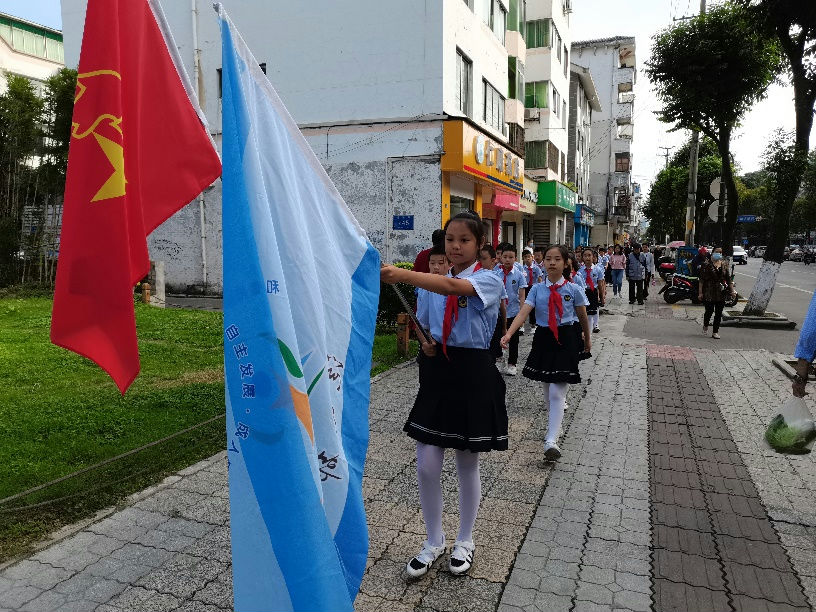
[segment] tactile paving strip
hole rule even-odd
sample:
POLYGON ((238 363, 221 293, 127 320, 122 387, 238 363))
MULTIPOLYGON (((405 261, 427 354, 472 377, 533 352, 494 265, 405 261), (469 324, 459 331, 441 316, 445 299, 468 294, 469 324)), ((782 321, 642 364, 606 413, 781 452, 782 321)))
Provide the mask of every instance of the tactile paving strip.
POLYGON ((653 544, 652 564, 655 612, 696 610, 752 612, 766 610, 776 612, 811 610, 798 579, 774 529, 692 351, 686 348, 653 345, 647 348, 650 457, 650 491, 653 544))

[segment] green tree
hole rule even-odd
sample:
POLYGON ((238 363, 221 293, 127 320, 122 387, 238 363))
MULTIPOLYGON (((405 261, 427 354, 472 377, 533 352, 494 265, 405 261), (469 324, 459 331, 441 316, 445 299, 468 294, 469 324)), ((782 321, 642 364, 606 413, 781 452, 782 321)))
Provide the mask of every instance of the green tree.
MULTIPOLYGON (((660 120, 674 125, 674 129, 698 129, 716 144, 721 159, 731 160, 731 138, 742 116, 764 95, 779 69, 780 57, 778 42, 758 26, 752 12, 740 6, 729 4, 715 7, 710 12, 662 30, 653 37, 653 53, 645 69, 656 90, 663 107, 658 113, 660 120)), ((732 163, 724 163, 721 169, 729 204, 722 234, 723 248, 730 254, 739 203, 739 196, 732 163)))

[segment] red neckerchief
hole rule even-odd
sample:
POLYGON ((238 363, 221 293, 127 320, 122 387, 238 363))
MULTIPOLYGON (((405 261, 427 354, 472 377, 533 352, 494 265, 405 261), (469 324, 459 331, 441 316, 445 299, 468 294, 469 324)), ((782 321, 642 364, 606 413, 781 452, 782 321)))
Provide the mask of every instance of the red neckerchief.
POLYGON ((533 281, 533 276, 532 265, 527 268, 528 274, 528 287, 532 287, 533 281))
POLYGON ((558 284, 553 284, 549 286, 550 292, 548 303, 548 325, 556 340, 560 344, 558 336, 558 322, 563 315, 563 301, 562 297, 557 290, 565 285, 568 281, 565 279, 558 284))
MULTIPOLYGON (((458 302, 459 296, 453 295, 448 295, 446 299, 445 311, 443 320, 442 335, 443 352, 447 358, 447 341, 451 333, 453 325, 458 319, 458 302)), ((472 273, 474 273, 481 269, 481 265, 478 261, 472 273)))
MULTIPOLYGON (((507 288, 506 283, 507 277, 509 273, 505 268, 503 264, 501 269, 503 273, 503 283, 505 287, 505 292, 507 288)), ((509 297, 504 299, 505 305, 506 308, 509 304, 509 297)), ((511 271, 513 270, 511 267, 511 271)))
POLYGON ((591 291, 595 289, 595 285, 592 278, 592 274, 590 269, 589 267, 585 267, 586 273, 586 280, 588 287, 591 291))

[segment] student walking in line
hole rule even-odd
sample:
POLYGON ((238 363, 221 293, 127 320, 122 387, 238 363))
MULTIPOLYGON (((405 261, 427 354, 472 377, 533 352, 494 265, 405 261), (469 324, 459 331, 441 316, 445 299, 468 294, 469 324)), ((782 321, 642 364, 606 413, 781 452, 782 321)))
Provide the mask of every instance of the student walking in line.
POLYGON ((632 245, 632 250, 627 257, 626 264, 626 275, 629 285, 629 304, 634 304, 636 299, 639 305, 643 305, 644 301, 643 287, 646 271, 646 263, 639 244, 636 243, 632 245))
MULTIPOLYGON (((535 263, 533 256, 532 251, 525 249, 522 256, 524 273, 527 281, 524 298, 525 298, 534 284, 543 281, 543 272, 539 266, 535 263)), ((529 322, 531 331, 535 332, 536 324, 534 312, 531 312, 529 322)))
MULTIPOLYGON (((499 314, 494 331, 493 335, 490 342, 489 349, 502 373, 504 373, 501 363, 503 352, 500 343, 501 338, 507 330, 506 306, 507 296, 506 291, 502 287, 502 293, 499 314)), ((487 244, 481 248, 479 262, 482 269, 492 270, 496 267, 497 263, 496 251, 491 245, 487 244)))
POLYGON ((707 335, 712 315, 714 314, 712 339, 720 339, 719 330, 725 299, 734 293, 729 271, 722 254, 722 248, 718 247, 713 250, 710 261, 703 262, 698 271, 699 283, 699 299, 704 302, 705 308, 703 330, 703 334, 707 335))
POLYGON ((442 523, 443 507, 441 477, 445 449, 455 450, 459 492, 459 531, 449 557, 449 571, 455 575, 466 574, 472 566, 475 548, 473 531, 481 496, 479 453, 494 450, 506 450, 508 446, 508 426, 505 402, 505 383, 488 348, 497 321, 502 290, 502 279, 492 270, 483 269, 477 260, 481 248, 485 243, 484 226, 477 214, 467 211, 456 215, 445 226, 446 255, 452 267, 446 276, 418 273, 387 265, 381 267, 381 279, 387 283, 405 282, 426 290, 418 305, 417 315, 421 324, 430 330, 431 342, 422 344, 422 358, 419 364, 419 391, 404 428, 408 435, 417 441, 417 473, 420 499, 427 537, 419 553, 408 562, 406 572, 411 579, 421 577, 446 550, 446 541, 442 523))
POLYGON ((595 264, 595 253, 589 248, 585 248, 581 254, 582 264, 578 274, 575 278, 576 283, 579 284, 584 288, 587 300, 586 312, 588 317, 589 326, 593 333, 599 333, 599 300, 600 286, 603 281, 603 272, 600 264, 595 264))
POLYGON ((623 253, 621 245, 615 245, 613 253, 610 257, 610 264, 612 279, 614 297, 622 297, 622 285, 624 273, 626 266, 626 257, 623 253))
MULTIPOLYGON (((505 303, 507 323, 518 314, 521 302, 525 299, 525 290, 527 286, 527 281, 524 273, 516 267, 516 249, 514 245, 506 243, 501 258, 501 266, 496 270, 496 274, 502 279, 506 294, 505 303)), ((506 361, 505 373, 509 376, 515 376, 517 372, 519 336, 518 330, 512 336, 509 346, 509 354, 506 361)))
POLYGON ((532 288, 519 312, 502 339, 502 346, 508 346, 513 333, 521 326, 532 309, 536 310, 536 320, 540 322, 534 335, 532 348, 523 371, 524 377, 543 382, 549 407, 547 434, 544 447, 545 459, 556 460, 562 455, 557 443, 566 406, 567 384, 575 384, 581 381, 578 368, 580 352, 591 350, 591 337, 586 311, 586 295, 581 287, 569 281, 570 273, 567 267, 568 252, 564 246, 550 246, 545 253, 546 280, 532 288))

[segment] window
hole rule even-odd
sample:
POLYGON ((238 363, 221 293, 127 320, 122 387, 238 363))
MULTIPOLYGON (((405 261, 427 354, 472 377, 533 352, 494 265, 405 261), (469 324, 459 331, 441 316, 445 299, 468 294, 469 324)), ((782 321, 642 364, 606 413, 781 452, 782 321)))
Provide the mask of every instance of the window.
POLYGON ((505 98, 493 87, 485 80, 483 80, 484 94, 484 108, 483 121, 489 126, 502 133, 504 132, 504 106, 505 98))
POLYGON ((568 76, 569 66, 569 51, 567 46, 565 44, 564 49, 564 55, 563 72, 565 77, 568 76))
POLYGON ((473 210, 474 206, 474 200, 458 196, 452 195, 450 197, 450 212, 451 218, 457 214, 469 210, 473 210))
POLYGON ((542 20, 528 21, 526 25, 526 34, 525 41, 527 49, 535 48, 548 47, 550 43, 550 33, 549 29, 550 19, 544 19, 542 20))
POLYGON ((559 151, 557 147, 551 142, 547 140, 547 146, 548 150, 547 154, 548 162, 548 168, 554 172, 558 174, 559 156, 559 151))
POLYGON ((552 91, 552 111, 555 116, 559 116, 561 109, 561 97, 557 90, 553 86, 552 91))
POLYGON ((615 172, 629 172, 630 168, 630 157, 628 153, 615 153, 615 172))
POLYGON ((542 169, 547 167, 547 147, 548 141, 525 141, 525 168, 530 169, 542 169))
POLYGON ((525 91, 524 70, 524 64, 518 58, 510 56, 508 59, 508 94, 509 98, 518 100, 524 102, 525 91))
POLYGON ((464 56, 462 52, 457 49, 457 72, 456 81, 457 87, 456 98, 458 110, 467 116, 471 116, 472 110, 472 62, 464 56))
POLYGON ((519 32, 522 38, 526 38, 526 0, 510 0, 509 7, 507 30, 519 32))
POLYGON ((561 180, 562 182, 566 182, 566 157, 565 155, 562 151, 560 155, 561 167, 561 180))
POLYGON ((550 25, 552 30, 551 35, 549 40, 549 44, 550 48, 555 49, 557 53, 558 60, 562 62, 562 40, 556 27, 553 22, 550 25))
POLYGON ((526 108, 548 108, 549 92, 548 94, 549 81, 538 81, 536 82, 525 82, 525 98, 524 100, 526 108))
POLYGON ((57 35, 32 26, 18 23, 4 17, 0 17, 0 35, 14 50, 27 54, 60 63, 64 62, 64 51, 62 42, 57 35))
POLYGON ((566 127, 567 119, 567 101, 562 99, 562 125, 566 127))
POLYGON ((491 4, 489 26, 500 41, 504 44, 507 25, 507 12, 506 10, 499 0, 492 0, 491 4))

